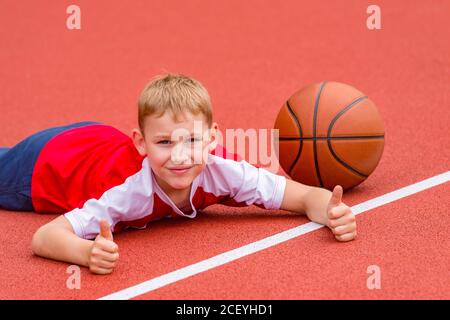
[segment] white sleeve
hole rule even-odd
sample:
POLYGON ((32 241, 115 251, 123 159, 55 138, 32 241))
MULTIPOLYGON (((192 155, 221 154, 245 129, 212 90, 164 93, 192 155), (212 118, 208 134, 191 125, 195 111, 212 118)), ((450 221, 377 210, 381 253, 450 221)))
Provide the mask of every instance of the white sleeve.
POLYGON ((275 174, 263 168, 258 168, 243 160, 239 162, 240 168, 242 172, 242 184, 241 186, 233 198, 236 202, 244 202, 248 205, 253 204, 261 204, 267 209, 280 209, 283 198, 286 185, 286 178, 283 176, 275 174))
POLYGON ((108 221, 112 232, 117 222, 136 220, 150 214, 153 208, 153 202, 151 181, 146 174, 146 169, 141 171, 127 178, 124 183, 110 189, 103 193, 99 199, 90 199, 85 202, 82 208, 76 208, 64 215, 68 219, 77 235, 82 238, 87 239, 93 239, 100 233, 100 220, 104 219, 108 221))
POLYGON ((247 205, 256 204, 262 205, 267 209, 280 209, 286 185, 286 178, 271 172, 263 168, 258 168, 243 160, 238 162, 233 160, 216 157, 212 157, 212 160, 206 181, 206 185, 207 191, 211 192, 218 196, 228 194, 235 202, 244 203, 247 205))

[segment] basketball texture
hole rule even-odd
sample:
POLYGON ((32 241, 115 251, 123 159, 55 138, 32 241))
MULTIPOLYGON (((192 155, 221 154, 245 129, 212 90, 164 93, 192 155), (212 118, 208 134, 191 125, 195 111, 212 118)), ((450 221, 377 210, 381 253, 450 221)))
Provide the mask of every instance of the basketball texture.
POLYGON ((374 171, 380 160, 384 149, 384 127, 382 119, 375 104, 364 94, 350 85, 336 82, 324 82, 306 86, 293 94, 281 108, 274 124, 274 128, 279 130, 279 161, 282 168, 292 179, 304 184, 326 188, 332 191, 335 185, 341 185, 345 191, 356 186, 365 180, 374 171))

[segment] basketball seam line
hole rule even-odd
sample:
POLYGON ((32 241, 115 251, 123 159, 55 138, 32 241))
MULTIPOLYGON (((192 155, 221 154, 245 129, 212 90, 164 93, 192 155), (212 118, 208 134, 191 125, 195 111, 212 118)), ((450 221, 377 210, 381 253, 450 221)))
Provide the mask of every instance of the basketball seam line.
POLYGON ((377 136, 346 136, 338 137, 340 136, 330 137, 301 137, 303 138, 297 137, 279 137, 279 140, 312 140, 316 139, 317 140, 347 140, 368 139, 384 139, 385 135, 379 135, 377 136))
MULTIPOLYGON (((286 103, 288 110, 296 123, 297 126, 300 133, 300 137, 304 136, 303 135, 302 128, 297 116, 296 115, 290 105, 289 100, 287 100, 286 103)), ((300 141, 300 144, 298 152, 294 161, 291 165, 287 173, 290 175, 301 154, 303 145, 303 141, 300 141)))
MULTIPOLYGON (((344 114, 353 107, 357 105, 360 102, 368 98, 367 96, 363 96, 358 98, 353 101, 339 112, 333 119, 331 122, 327 132, 327 136, 330 136, 331 134, 332 129, 337 120, 344 114)), ((334 150, 330 140, 328 140, 327 143, 330 151, 335 160, 352 172, 364 178, 368 178, 368 175, 362 173, 357 170, 341 159, 338 156, 334 150)))
POLYGON ((320 172, 317 155, 317 144, 316 146, 317 141, 316 137, 317 121, 317 116, 319 103, 321 94, 326 84, 325 80, 321 85, 315 99, 314 108, 313 129, 313 148, 314 160, 316 172, 316 174, 319 180, 320 187, 324 187, 323 182, 321 177, 320 172))
POLYGON ((353 101, 339 112, 332 120, 329 126, 327 133, 327 137, 329 137, 331 136, 331 132, 333 127, 336 122, 342 115, 353 107, 360 102, 368 98, 367 96, 363 96, 358 98, 353 101))

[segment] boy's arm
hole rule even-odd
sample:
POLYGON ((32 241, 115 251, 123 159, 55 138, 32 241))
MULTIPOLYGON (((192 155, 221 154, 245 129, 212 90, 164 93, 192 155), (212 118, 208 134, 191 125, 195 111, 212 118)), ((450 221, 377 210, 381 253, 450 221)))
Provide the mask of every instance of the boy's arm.
POLYGON ((332 192, 322 188, 308 186, 297 182, 290 179, 286 179, 286 186, 282 203, 280 209, 290 211, 306 214, 310 220, 324 225, 328 226, 335 235, 336 239, 340 241, 348 241, 356 238, 356 224, 355 217, 350 208, 342 202, 342 195, 343 191, 341 186, 336 186, 332 192))
POLYGON ((39 228, 34 235, 32 241, 32 249, 33 253, 39 256, 84 266, 88 266, 89 254, 92 248, 93 241, 80 238, 74 232, 72 226, 65 216, 62 215, 49 223, 39 228))
POLYGON ((34 235, 32 241, 32 249, 33 253, 43 257, 89 267, 90 271, 97 274, 108 274, 112 272, 119 257, 118 246, 113 242, 113 238, 109 223, 105 220, 100 221, 100 232, 97 236, 94 241, 83 239, 76 235, 68 219, 64 216, 60 216, 54 220, 38 229, 34 235))
POLYGON ((147 161, 142 165, 145 170, 127 178, 124 183, 107 190, 98 198, 92 198, 86 201, 81 208, 75 208, 40 228, 33 236, 32 245, 32 250, 36 255, 89 267, 91 272, 101 274, 107 274, 112 272, 119 257, 119 248, 113 240, 112 228, 124 219, 131 220, 141 218, 150 212, 153 205, 152 188, 147 161), (95 238, 94 241, 86 240, 95 238))

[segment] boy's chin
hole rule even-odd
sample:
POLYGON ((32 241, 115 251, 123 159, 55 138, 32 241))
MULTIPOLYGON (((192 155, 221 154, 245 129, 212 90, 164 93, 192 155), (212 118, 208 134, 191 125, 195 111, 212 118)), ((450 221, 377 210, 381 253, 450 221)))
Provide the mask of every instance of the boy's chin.
POLYGON ((171 187, 172 188, 178 190, 182 190, 187 188, 191 186, 192 180, 191 178, 172 178, 168 180, 170 181, 166 181, 171 187))

